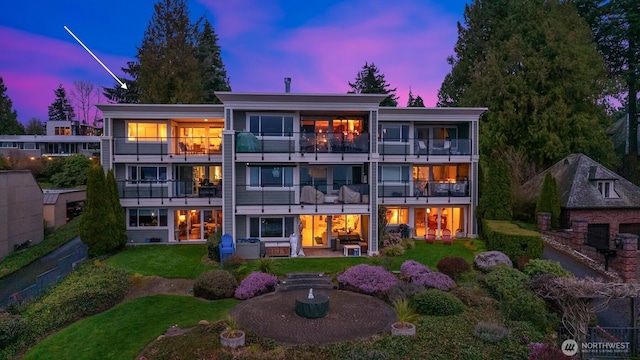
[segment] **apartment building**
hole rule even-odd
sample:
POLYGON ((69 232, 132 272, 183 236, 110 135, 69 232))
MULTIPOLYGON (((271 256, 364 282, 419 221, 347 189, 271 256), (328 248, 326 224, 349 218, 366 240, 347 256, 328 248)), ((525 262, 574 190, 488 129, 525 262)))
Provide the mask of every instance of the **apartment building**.
POLYGON ((258 238, 262 241, 288 241, 291 234, 300 234, 302 247, 335 249, 342 242, 356 238, 363 242, 363 252, 378 253, 378 205, 384 205, 388 224, 408 224, 414 237, 423 237, 429 230, 437 235, 473 236, 477 233, 474 212, 477 203, 478 139, 479 118, 485 108, 379 108, 385 94, 319 94, 218 92, 222 105, 99 104, 104 116, 104 134, 101 140, 101 161, 104 167, 114 169, 121 199, 127 218, 127 233, 131 241, 190 242, 204 241, 216 228, 237 238, 258 238))

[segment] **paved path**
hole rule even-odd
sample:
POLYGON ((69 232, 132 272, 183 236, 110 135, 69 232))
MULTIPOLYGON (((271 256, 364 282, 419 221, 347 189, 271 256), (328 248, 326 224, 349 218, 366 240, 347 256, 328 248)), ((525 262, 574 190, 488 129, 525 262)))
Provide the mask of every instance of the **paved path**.
MULTIPOLYGON (((597 314, 598 324, 603 327, 626 327, 630 325, 630 311, 631 313, 630 299, 619 299, 611 301, 610 306, 603 311, 597 314)), ((542 258, 545 259, 559 261, 563 267, 571 272, 577 277, 584 278, 589 277, 606 279, 601 273, 591 268, 560 251, 545 244, 542 258)))

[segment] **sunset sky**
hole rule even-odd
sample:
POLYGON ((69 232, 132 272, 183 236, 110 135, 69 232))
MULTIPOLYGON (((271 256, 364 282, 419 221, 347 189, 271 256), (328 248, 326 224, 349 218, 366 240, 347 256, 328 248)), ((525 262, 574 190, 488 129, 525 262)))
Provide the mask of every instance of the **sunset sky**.
MULTIPOLYGON (((345 93, 366 61, 375 63, 392 87, 396 87, 400 106, 405 106, 409 89, 424 99, 426 106, 435 106, 437 99, 437 91, 450 68, 445 59, 452 54, 457 37, 456 21, 462 21, 466 0, 407 0, 393 1, 361 0, 338 1, 328 0, 306 1, 280 0, 187 0, 192 19, 204 16, 211 22, 218 36, 233 92, 284 92, 284 77, 292 77, 291 91, 298 93, 345 93)), ((67 25, 117 77, 122 75, 121 67, 134 58, 152 14, 154 0, 116 0, 104 1, 68 0, 52 1, 6 1, 0 14, 0 73, 21 123, 26 123, 32 116, 47 122, 48 107, 54 100, 54 91, 60 83, 70 92, 74 80, 91 82, 99 86, 114 86, 115 80, 62 28, 67 25)))

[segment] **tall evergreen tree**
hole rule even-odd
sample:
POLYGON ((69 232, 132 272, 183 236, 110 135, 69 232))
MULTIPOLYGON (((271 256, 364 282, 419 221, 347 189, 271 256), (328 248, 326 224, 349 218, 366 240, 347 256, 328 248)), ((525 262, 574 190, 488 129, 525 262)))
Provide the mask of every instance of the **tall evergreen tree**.
POLYGON ((109 236, 108 222, 104 221, 105 216, 109 214, 109 210, 106 199, 105 184, 105 177, 104 172, 101 166, 93 166, 88 171, 86 192, 87 192, 85 205, 81 219, 79 234, 82 242, 88 246, 88 252, 90 256, 96 256, 108 253, 108 247, 107 242, 110 241, 109 236))
POLYGON ((128 77, 120 80, 127 84, 127 89, 123 89, 119 83, 116 83, 112 88, 103 87, 103 95, 112 103, 138 103, 140 96, 140 88, 137 81, 140 66, 138 62, 134 61, 128 61, 126 67, 120 68, 128 77))
POLYGON ((612 145, 604 131, 605 114, 599 104, 604 93, 605 73, 604 64, 596 49, 589 29, 573 5, 557 0, 517 0, 511 1, 475 0, 464 8, 464 25, 458 24, 459 37, 455 49, 455 57, 450 57, 451 71, 445 78, 438 95, 440 106, 477 106, 490 108, 481 119, 480 149, 484 153, 491 153, 493 149, 511 149, 527 155, 527 160, 538 167, 546 167, 570 153, 584 153, 604 164, 612 164, 615 160, 612 145))
POLYGON ((374 63, 368 64, 367 61, 363 67, 357 75, 354 83, 348 83, 352 90, 347 93, 378 94, 389 94, 380 104, 380 106, 385 106, 396 107, 397 103, 396 88, 391 89, 389 84, 386 82, 384 74, 381 74, 374 63))
POLYGON ((629 153, 625 155, 625 159, 622 174, 635 184, 640 184, 640 174, 638 166, 638 88, 640 84, 640 2, 636 0, 619 0, 613 1, 591 0, 574 0, 578 8, 579 13, 588 21, 599 50, 603 57, 611 78, 617 83, 623 84, 624 90, 620 89, 618 99, 626 105, 629 118, 628 136, 629 148, 629 153))
POLYGON ((2 76, 0 79, 0 135, 21 135, 25 133, 23 125, 18 122, 16 109, 13 109, 13 104, 7 93, 7 88, 4 84, 2 76))
POLYGON ((109 213, 110 217, 109 217, 111 236, 114 240, 114 247, 119 248, 125 246, 127 242, 126 227, 126 221, 124 208, 121 205, 119 200, 118 189, 113 169, 109 169, 106 176, 106 186, 108 201, 109 213))
POLYGON ((557 184, 555 179, 551 173, 548 171, 543 182, 540 194, 537 202, 536 203, 536 213, 541 212, 546 212, 551 214, 551 227, 555 229, 559 228, 560 211, 561 211, 559 195, 557 191, 557 184))
POLYGON ((488 171, 487 180, 481 200, 484 218, 490 220, 511 220, 512 209, 511 208, 511 182, 508 168, 506 162, 494 155, 494 157, 490 162, 488 171))
POLYGON ((203 99, 202 73, 201 67, 196 57, 197 26, 190 22, 189 13, 185 0, 162 0, 154 5, 154 12, 145 32, 142 44, 136 56, 140 65, 138 72, 137 82, 140 89, 140 103, 201 103, 203 99))
POLYGON ((203 27, 201 33, 199 31, 196 51, 196 55, 202 69, 203 97, 205 103, 221 103, 214 93, 216 91, 231 91, 229 80, 221 55, 221 49, 218 43, 218 37, 210 23, 205 19, 203 22, 203 27))
POLYGON ((425 107, 423 100, 420 96, 418 96, 415 98, 414 99, 411 89, 409 92, 408 98, 407 107, 425 107))
POLYGON ((73 108, 68 97, 67 96, 65 88, 60 84, 58 88, 54 91, 55 99, 53 103, 48 107, 48 111, 49 121, 71 121, 75 119, 75 113, 73 108))

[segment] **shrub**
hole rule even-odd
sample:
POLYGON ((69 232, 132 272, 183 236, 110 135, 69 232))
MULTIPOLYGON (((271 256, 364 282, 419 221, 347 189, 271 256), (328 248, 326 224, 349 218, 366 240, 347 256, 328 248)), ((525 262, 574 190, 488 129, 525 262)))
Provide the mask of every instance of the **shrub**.
POLYGON ((448 293, 435 289, 429 289, 418 294, 410 300, 411 305, 415 308, 417 312, 423 315, 444 316, 460 314, 463 310, 463 304, 458 298, 448 293))
POLYGON ((381 267, 364 264, 359 264, 348 269, 342 274, 338 278, 339 283, 353 288, 360 292, 367 294, 381 294, 386 292, 398 282, 398 279, 388 271, 381 267))
POLYGON ((232 255, 231 255, 225 259, 222 263, 222 267, 229 271, 233 271, 237 270, 244 265, 245 261, 242 257, 236 254, 232 255))
POLYGON ((2 312, 0 315, 0 348, 6 348, 11 345, 15 344, 20 337, 24 336, 27 326, 23 318, 19 315, 2 312))
POLYGON ((415 240, 411 238, 406 238, 402 240, 401 244, 406 250, 413 249, 416 247, 415 240))
POLYGON ((434 288, 443 291, 448 291, 455 287, 456 283, 447 275, 442 273, 436 272, 431 272, 427 273, 424 273, 416 277, 412 278, 411 282, 415 283, 416 285, 420 285, 424 286, 428 288, 434 288))
POLYGON ((476 326, 474 330, 474 335, 475 337, 488 342, 494 343, 498 342, 510 334, 510 330, 499 324, 495 323, 480 322, 476 326))
POLYGON ((426 287, 410 282, 398 281, 394 286, 389 289, 388 294, 388 299, 392 302, 402 299, 408 299, 425 290, 426 290, 426 287))
POLYGON ((560 208, 560 201, 557 189, 556 181, 551 172, 548 171, 543 182, 540 194, 536 204, 535 213, 544 212, 551 214, 551 228, 555 229, 559 228, 560 208))
POLYGON ((564 355, 562 351, 558 348, 552 345, 541 343, 531 343, 528 346, 530 350, 529 360, 545 360, 568 359, 573 359, 574 357, 570 358, 564 355))
POLYGON ((403 322, 412 323, 418 320, 419 316, 411 305, 408 299, 398 299, 393 302, 393 306, 397 317, 397 322, 403 322))
POLYGON ((508 221, 483 221, 483 231, 487 239, 487 246, 489 250, 495 250, 503 252, 510 258, 512 262, 516 262, 519 256, 526 256, 531 259, 536 259, 541 257, 544 245, 540 233, 531 230, 523 229, 508 221))
POLYGON ((437 267, 440 272, 445 274, 451 277, 451 278, 456 279, 463 273, 467 272, 471 270, 469 263, 464 259, 460 257, 445 257, 438 262, 437 267))
POLYGON ((261 258, 256 261, 256 266, 258 270, 258 271, 269 274, 273 274, 275 275, 277 271, 279 263, 278 263, 272 258, 261 258))
POLYGON ((87 316, 99 313, 112 307, 121 301, 127 292, 128 284, 128 278, 125 271, 107 266, 97 266, 90 264, 83 264, 55 286, 43 297, 28 307, 24 315, 25 319, 31 324, 30 328, 36 336, 55 329, 58 329, 79 319, 87 316))
POLYGON ((380 252, 383 256, 388 256, 392 257, 395 256, 399 256, 405 253, 405 248, 400 244, 396 244, 388 246, 387 246, 381 249, 380 252))
POLYGON ((235 291, 234 298, 241 299, 247 299, 273 291, 278 282, 278 278, 274 275, 256 271, 251 273, 244 279, 242 281, 235 291))
POLYGON ((228 298, 234 297, 234 292, 238 284, 234 276, 226 270, 210 270, 201 274, 195 281, 193 289, 194 296, 206 299, 213 300, 228 298))
POLYGON ((571 277, 573 276, 568 270, 564 269, 558 261, 550 260, 536 259, 532 260, 524 266, 524 273, 530 276, 538 275, 543 274, 550 274, 562 277, 571 277))
POLYGON ((524 271, 524 267, 531 261, 527 256, 519 256, 517 259, 516 264, 516 268, 521 271, 524 271))
POLYGON ((208 238, 206 243, 207 245, 207 251, 209 259, 214 260, 212 261, 220 262, 220 258, 219 245, 221 241, 222 229, 219 229, 211 234, 208 238))
POLYGON ((410 279, 418 276, 422 274, 431 272, 428 266, 422 264, 414 260, 407 260, 402 263, 400 268, 402 275, 410 279))
POLYGON ((389 271, 391 270, 392 264, 392 260, 391 258, 387 256, 378 255, 374 255, 370 257, 372 265, 379 266, 381 266, 385 269, 389 271))

